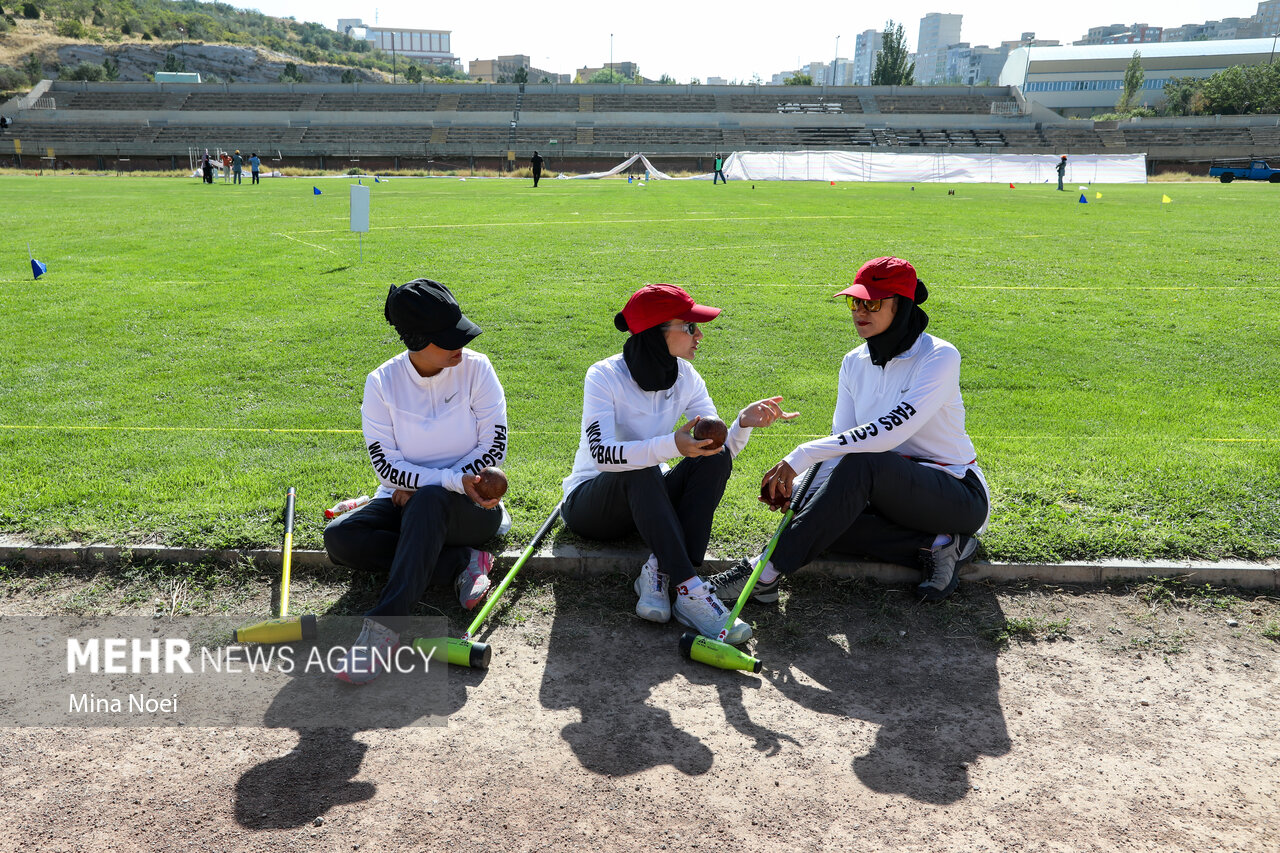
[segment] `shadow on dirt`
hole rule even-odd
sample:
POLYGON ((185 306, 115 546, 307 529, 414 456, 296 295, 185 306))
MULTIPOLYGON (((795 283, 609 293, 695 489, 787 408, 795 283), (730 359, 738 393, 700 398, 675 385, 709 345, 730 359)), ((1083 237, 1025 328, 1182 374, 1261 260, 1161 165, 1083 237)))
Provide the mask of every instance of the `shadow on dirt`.
POLYGON ((1012 748, 999 698, 998 648, 989 638, 990 629, 1005 622, 999 603, 987 586, 965 584, 952 599, 937 606, 915 602, 908 590, 867 583, 797 577, 784 612, 762 613, 756 655, 766 662, 768 681, 790 700, 815 712, 863 720, 878 727, 871 750, 852 758, 850 767, 861 782, 876 792, 903 794, 921 802, 944 804, 962 799, 971 789, 967 768, 980 756, 1002 756, 1012 748))
MULTIPOLYGON (((254 766, 242 775, 235 785, 236 822, 248 829, 286 829, 308 825, 335 807, 373 799, 378 787, 370 782, 355 782, 368 746, 354 739, 357 732, 374 729, 395 729, 427 724, 432 717, 440 724, 466 704, 469 690, 481 684, 487 671, 456 667, 438 668, 433 664, 428 674, 419 669, 386 675, 364 687, 341 684, 329 673, 318 679, 295 677, 275 696, 260 725, 271 728, 295 728, 300 738, 297 746, 289 753, 254 766), (335 727, 297 726, 300 712, 313 720, 319 712, 330 714, 335 727)), ((375 602, 377 583, 361 578, 320 618, 322 649, 328 641, 345 647, 358 633, 360 614, 375 602), (342 626, 326 637, 326 624, 342 626)), ((444 612, 454 618, 448 634, 457 637, 465 627, 465 615, 458 608, 449 590, 429 590, 419 611, 444 612)))
POLYGON ((802 576, 795 578, 784 606, 751 604, 744 615, 755 622, 757 639, 751 649, 766 665, 762 675, 721 670, 679 659, 676 650, 677 628, 639 623, 626 612, 632 601, 614 578, 608 590, 583 591, 580 584, 556 584, 556 621, 551 630, 540 698, 546 709, 580 709, 582 721, 565 726, 562 735, 586 770, 616 777, 668 764, 689 776, 709 771, 716 755, 696 734, 676 728, 668 711, 651 706, 651 692, 679 672, 694 684, 715 686, 727 722, 764 755, 799 749, 823 734, 789 723, 785 708, 769 707, 769 686, 784 698, 814 712, 863 721, 877 727, 873 745, 864 755, 850 755, 849 769, 867 788, 936 804, 956 802, 971 790, 967 768, 979 757, 1007 754, 1011 745, 999 701, 998 648, 989 638, 990 626, 1004 622, 997 599, 985 586, 963 585, 960 593, 939 607, 916 604, 908 589, 802 576))

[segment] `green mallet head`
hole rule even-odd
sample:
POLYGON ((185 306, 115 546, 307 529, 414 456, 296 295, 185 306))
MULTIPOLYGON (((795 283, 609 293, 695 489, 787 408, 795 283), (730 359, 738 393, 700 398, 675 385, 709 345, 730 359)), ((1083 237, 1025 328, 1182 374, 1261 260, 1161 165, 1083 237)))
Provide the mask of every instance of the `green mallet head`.
POLYGON ((761 671, 762 664, 760 660, 751 656, 731 645, 691 633, 684 633, 680 639, 680 650, 684 657, 723 669, 743 670, 757 673, 761 671))
POLYGON ((421 638, 414 641, 413 646, 421 653, 439 661, 454 665, 480 669, 488 669, 491 656, 491 648, 488 644, 453 638, 421 638))

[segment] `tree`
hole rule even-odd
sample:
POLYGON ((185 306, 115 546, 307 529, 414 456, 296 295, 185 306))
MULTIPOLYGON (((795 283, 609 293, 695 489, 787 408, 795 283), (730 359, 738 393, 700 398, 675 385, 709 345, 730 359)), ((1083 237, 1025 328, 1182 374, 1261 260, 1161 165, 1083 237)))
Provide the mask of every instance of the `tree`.
POLYGON ((358 78, 354 71, 347 69, 343 71, 341 78, 341 83, 348 84, 356 83, 358 78))
POLYGON ((522 66, 516 70, 513 76, 513 82, 519 84, 523 84, 528 82, 528 69, 522 66))
POLYGON ((40 16, 40 12, 37 6, 33 3, 28 2, 23 4, 22 11, 23 17, 27 19, 38 19, 40 16))
POLYGON ((909 60, 903 27, 890 19, 886 23, 882 36, 883 42, 882 50, 877 54, 871 78, 871 85, 913 85, 914 77, 915 63, 909 60))
POLYGON ((305 78, 299 71, 295 63, 290 61, 285 63, 284 69, 279 78, 279 82, 305 82, 305 78))
POLYGON ((1141 64, 1141 54, 1135 49, 1124 73, 1122 94, 1117 104, 1117 112, 1129 112, 1135 105, 1135 100, 1142 88, 1145 78, 1145 74, 1141 64))
POLYGON ((103 58, 102 67, 106 81, 115 81, 119 79, 120 73, 119 63, 108 56, 103 58))
POLYGON ((404 73, 405 81, 412 83, 418 83, 422 81, 423 75, 421 68, 415 64, 409 64, 404 73))
POLYGON ((658 81, 659 85, 676 85, 677 83, 674 77, 667 74, 663 74, 658 81))
POLYGON ((784 85, 793 86, 813 86, 813 81, 812 75, 797 73, 785 79, 784 85))
POLYGON ((75 81, 80 81, 99 82, 104 80, 105 76, 102 66, 85 62, 78 65, 68 73, 67 79, 75 81))
POLYGON ((624 83, 629 81, 625 77, 614 69, 608 68, 604 68, 594 72, 586 82, 594 84, 603 83, 624 83))
POLYGON ((1167 114, 1175 116, 1193 115, 1193 101, 1200 88, 1201 80, 1193 77, 1173 77, 1168 80, 1164 87, 1165 103, 1164 110, 1167 114))
POLYGON ((182 72, 186 71, 185 61, 178 59, 174 54, 166 54, 164 62, 161 70, 165 72, 182 72))
POLYGON ((43 66, 41 60, 34 52, 20 66, 21 70, 27 74, 32 84, 40 81, 43 77, 43 66))

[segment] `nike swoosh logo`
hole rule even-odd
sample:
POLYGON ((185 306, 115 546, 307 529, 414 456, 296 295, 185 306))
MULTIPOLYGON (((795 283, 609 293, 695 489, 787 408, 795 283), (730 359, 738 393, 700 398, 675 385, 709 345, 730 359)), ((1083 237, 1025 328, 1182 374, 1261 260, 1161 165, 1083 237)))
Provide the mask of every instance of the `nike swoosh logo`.
POLYGON ((454 392, 454 394, 449 396, 444 399, 444 403, 446 404, 450 403, 453 398, 456 397, 458 392, 454 392))
POLYGON ((670 391, 666 393, 665 398, 666 399, 668 400, 672 398, 674 391, 670 391))
POLYGON ((908 387, 905 387, 900 390, 900 393, 905 393, 910 390, 909 389, 909 385, 908 387))

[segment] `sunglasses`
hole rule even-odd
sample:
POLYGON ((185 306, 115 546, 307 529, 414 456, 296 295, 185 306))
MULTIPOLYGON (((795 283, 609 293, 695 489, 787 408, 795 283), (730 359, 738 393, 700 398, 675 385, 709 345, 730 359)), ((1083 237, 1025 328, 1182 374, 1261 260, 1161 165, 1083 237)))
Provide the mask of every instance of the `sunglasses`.
POLYGON ((861 308, 865 308, 868 312, 874 313, 879 312, 882 308, 886 298, 868 300, 846 295, 845 300, 847 305, 851 311, 855 311, 861 308))
POLYGON ((694 322, 685 322, 664 325, 664 329, 674 331, 683 331, 691 336, 697 335, 698 329, 698 324, 694 322))

